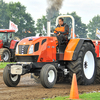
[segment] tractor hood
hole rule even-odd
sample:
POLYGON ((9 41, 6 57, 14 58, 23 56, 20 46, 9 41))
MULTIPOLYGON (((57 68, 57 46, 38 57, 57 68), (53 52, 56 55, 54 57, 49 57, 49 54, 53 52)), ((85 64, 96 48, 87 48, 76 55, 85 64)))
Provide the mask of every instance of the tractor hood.
MULTIPOLYGON (((37 42, 41 42, 43 39, 52 38, 47 36, 45 37, 28 37, 21 40, 18 44, 19 45, 31 45, 37 42)), ((55 37, 54 37, 55 39, 57 38, 55 37)))
POLYGON ((39 62, 43 61, 41 62, 49 61, 47 62, 52 62, 54 58, 54 61, 56 61, 56 54, 54 57, 54 53, 56 53, 56 42, 57 38, 55 37, 51 37, 47 36, 45 37, 30 37, 22 39, 18 44, 16 50, 16 56, 19 62, 39 62))
POLYGON ((43 37, 28 37, 23 39, 18 43, 21 45, 31 45, 32 44, 39 39, 43 37))

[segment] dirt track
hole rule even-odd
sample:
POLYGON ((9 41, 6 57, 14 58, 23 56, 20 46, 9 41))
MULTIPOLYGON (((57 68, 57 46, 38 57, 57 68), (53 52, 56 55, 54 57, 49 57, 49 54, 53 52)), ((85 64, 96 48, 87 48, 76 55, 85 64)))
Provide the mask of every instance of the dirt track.
MULTIPOLYGON (((64 96, 69 95, 70 91, 70 85, 68 84, 56 84, 53 88, 49 89, 47 89, 43 87, 42 86, 41 84, 37 84, 32 80, 34 79, 31 79, 29 74, 25 75, 22 78, 21 76, 21 80, 18 86, 16 87, 7 87, 4 83, 2 77, 2 72, 0 69, 0 100, 26 100, 26 99, 30 100, 34 100, 46 98, 50 97, 51 98, 57 96, 64 96)), ((96 91, 100 91, 100 85, 91 85, 87 86, 78 86, 79 90, 79 93, 89 92, 96 91)))

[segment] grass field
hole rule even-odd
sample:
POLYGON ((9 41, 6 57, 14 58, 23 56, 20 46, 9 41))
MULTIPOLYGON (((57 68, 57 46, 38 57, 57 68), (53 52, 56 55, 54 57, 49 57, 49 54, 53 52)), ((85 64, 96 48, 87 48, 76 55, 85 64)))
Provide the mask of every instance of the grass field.
MULTIPOLYGON (((80 93, 79 98, 82 100, 100 100, 100 93, 98 92, 96 93, 91 93, 85 94, 87 93, 81 94, 80 93)), ((47 100, 71 100, 67 98, 69 98, 69 96, 64 96, 66 97, 57 97, 50 99, 52 98, 44 99, 47 100)))
POLYGON ((4 68, 6 65, 12 63, 10 62, 0 62, 0 69, 4 68))

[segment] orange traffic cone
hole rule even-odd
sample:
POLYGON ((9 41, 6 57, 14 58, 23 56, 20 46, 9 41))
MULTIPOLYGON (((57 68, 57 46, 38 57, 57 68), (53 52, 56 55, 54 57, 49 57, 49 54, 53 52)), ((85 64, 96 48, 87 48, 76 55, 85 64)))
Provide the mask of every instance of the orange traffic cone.
POLYGON ((77 83, 76 74, 74 72, 73 76, 71 88, 70 95, 70 99, 79 99, 78 88, 77 83))

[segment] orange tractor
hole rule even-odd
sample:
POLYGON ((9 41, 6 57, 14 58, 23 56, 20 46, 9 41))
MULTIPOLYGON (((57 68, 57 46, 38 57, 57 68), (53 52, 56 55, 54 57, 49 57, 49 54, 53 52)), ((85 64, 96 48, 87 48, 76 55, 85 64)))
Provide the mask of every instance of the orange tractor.
POLYGON ((58 24, 58 19, 61 17, 69 17, 72 19, 73 37, 69 39, 68 40, 66 43, 62 44, 59 48, 59 52, 57 52, 57 38, 55 37, 45 36, 47 37, 28 37, 21 40, 18 44, 16 48, 16 56, 18 60, 19 61, 15 64, 8 64, 5 68, 3 72, 3 79, 5 84, 10 87, 14 87, 15 86, 19 83, 21 75, 23 75, 29 73, 33 73, 35 76, 40 77, 41 84, 45 87, 48 88, 52 88, 60 76, 68 76, 69 82, 71 82, 73 73, 76 73, 77 79, 78 84, 84 85, 88 85, 93 83, 95 79, 97 71, 97 59, 95 50, 96 46, 92 41, 88 39, 74 38, 74 18, 70 15, 63 15, 57 17, 56 24, 58 24))
POLYGON ((14 34, 15 30, 7 29, 0 29, 0 61, 8 62, 11 61, 15 61, 15 53, 16 47, 19 41, 15 40, 14 39, 14 34))

